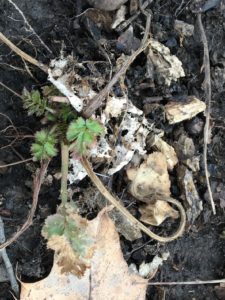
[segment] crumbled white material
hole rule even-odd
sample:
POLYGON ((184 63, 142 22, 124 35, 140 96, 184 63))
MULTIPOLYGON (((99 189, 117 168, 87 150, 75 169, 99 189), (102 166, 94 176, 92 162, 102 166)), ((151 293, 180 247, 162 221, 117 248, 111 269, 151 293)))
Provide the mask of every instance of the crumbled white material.
POLYGON ((105 112, 105 113, 108 118, 113 117, 117 117, 121 115, 125 110, 127 106, 127 101, 128 103, 127 97, 120 97, 122 98, 116 97, 109 97, 109 98, 106 105, 105 112))
POLYGON ((72 171, 69 171, 68 175, 68 179, 70 183, 71 184, 72 184, 81 180, 87 176, 87 174, 85 170, 82 165, 78 159, 71 158, 69 162, 70 166, 72 166, 72 171))
POLYGON ((73 107, 79 112, 82 110, 83 106, 83 100, 74 94, 74 91, 71 82, 71 78, 75 77, 73 71, 70 66, 72 63, 73 59, 70 55, 66 58, 62 57, 59 59, 55 59, 50 62, 50 67, 48 70, 48 79, 61 93, 67 97, 73 107))
POLYGON ((111 158, 111 155, 112 149, 109 145, 105 137, 101 137, 97 144, 96 143, 96 147, 93 147, 90 151, 90 153, 91 157, 98 158, 107 158, 107 159, 111 158))
POLYGON ((135 274, 138 275, 139 273, 137 269, 137 266, 133 263, 132 262, 129 266, 129 270, 130 272, 135 274))
POLYGON ((113 22, 111 26, 112 29, 114 29, 120 25, 126 18, 125 16, 127 11, 127 7, 124 5, 122 5, 117 11, 114 18, 113 22))
POLYGON ((168 86, 170 86, 171 82, 173 81, 177 81, 180 77, 184 77, 185 75, 182 65, 182 63, 175 55, 171 55, 169 48, 165 46, 159 42, 153 39, 151 39, 151 41, 150 45, 148 49, 148 58, 150 62, 154 67, 154 71, 156 78, 157 82, 160 84, 164 84, 168 86))
POLYGON ((157 272, 158 268, 163 264, 163 261, 167 260, 170 254, 167 252, 162 254, 162 257, 160 257, 157 255, 154 257, 151 263, 147 263, 143 262, 142 263, 139 268, 139 275, 145 278, 152 278, 150 277, 154 276, 155 272, 157 272))
POLYGON ((126 148, 122 145, 121 146, 120 144, 115 147, 115 154, 113 160, 113 167, 109 169, 108 174, 111 175, 112 175, 120 170, 130 162, 134 154, 134 151, 126 148))
POLYGON ((120 142, 115 148, 115 153, 112 160, 113 166, 109 169, 108 174, 111 175, 119 171, 130 162, 135 152, 137 152, 141 155, 145 154, 146 152, 145 148, 146 144, 146 138, 150 131, 152 127, 152 125, 148 123, 147 119, 143 116, 143 112, 131 103, 128 99, 126 112, 120 125, 120 129, 121 133, 120 142))

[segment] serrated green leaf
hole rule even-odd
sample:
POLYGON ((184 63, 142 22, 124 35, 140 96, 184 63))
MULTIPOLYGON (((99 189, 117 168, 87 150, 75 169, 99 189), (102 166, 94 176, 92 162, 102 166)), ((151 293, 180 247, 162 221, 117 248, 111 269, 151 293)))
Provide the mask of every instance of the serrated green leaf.
POLYGON ((80 154, 84 154, 88 146, 91 146, 95 140, 96 136, 101 134, 104 130, 103 128, 97 121, 89 119, 85 121, 84 119, 80 117, 77 120, 72 122, 69 126, 67 133, 67 138, 69 142, 72 142, 76 140, 76 146, 75 144, 76 151, 80 154))
POLYGON ((49 157, 53 157, 57 155, 57 150, 54 145, 55 144, 49 143, 51 142, 46 142, 44 146, 44 148, 46 152, 46 153, 49 157))
POLYGON ((38 131, 35 135, 35 141, 32 145, 31 150, 33 155, 36 160, 44 160, 49 159, 57 155, 57 150, 56 146, 57 140, 54 134, 49 132, 45 130, 40 130, 42 131, 38 131))
POLYGON ((40 93, 38 90, 34 90, 30 92, 26 89, 24 87, 23 92, 23 94, 22 95, 24 104, 24 108, 27 109, 29 115, 35 114, 36 116, 40 116, 44 114, 47 106, 47 100, 46 98, 42 98, 40 93))
POLYGON ((97 135, 98 135, 102 134, 104 130, 102 126, 96 121, 94 120, 89 119, 87 120, 86 121, 86 127, 92 132, 97 135))
POLYGON ((59 214, 55 214, 50 216, 46 219, 45 224, 42 230, 42 234, 45 238, 49 239, 50 238, 54 235, 59 235, 59 236, 63 235, 65 228, 65 217, 59 214))
POLYGON ((75 121, 71 122, 71 123, 68 128, 67 133, 67 138, 69 142, 70 140, 70 142, 75 140, 76 138, 77 140, 78 135, 85 130, 86 126, 85 128, 85 123, 84 119, 80 117, 81 118, 79 118, 75 121))

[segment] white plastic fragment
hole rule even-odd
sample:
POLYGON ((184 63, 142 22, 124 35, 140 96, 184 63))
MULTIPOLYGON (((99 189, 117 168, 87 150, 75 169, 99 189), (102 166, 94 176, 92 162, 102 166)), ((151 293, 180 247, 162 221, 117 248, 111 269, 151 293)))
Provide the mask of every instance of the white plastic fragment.
POLYGON ((133 156, 134 152, 133 150, 129 150, 122 145, 117 145, 115 148, 115 155, 113 161, 113 167, 109 169, 108 174, 111 175, 112 175, 120 170, 130 162, 133 156))
POLYGON ((120 125, 120 129, 121 133, 120 142, 115 148, 115 153, 112 160, 113 166, 108 172, 109 175, 112 175, 120 170, 130 162, 135 152, 137 152, 141 155, 145 154, 146 152, 145 148, 146 144, 146 138, 152 128, 152 126, 143 115, 143 111, 134 106, 131 101, 128 100, 127 105, 126 111, 122 121, 120 125))

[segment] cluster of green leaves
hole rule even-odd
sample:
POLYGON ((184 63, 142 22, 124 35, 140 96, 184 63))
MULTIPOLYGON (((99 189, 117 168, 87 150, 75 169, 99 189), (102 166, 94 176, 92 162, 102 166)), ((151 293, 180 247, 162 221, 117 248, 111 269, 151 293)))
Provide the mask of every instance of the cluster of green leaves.
POLYGON ((67 140, 70 142, 74 142, 74 150, 80 154, 84 154, 86 152, 87 148, 91 146, 95 141, 97 136, 102 134, 104 131, 103 127, 96 121, 91 119, 84 120, 81 116, 78 119, 70 123, 70 124, 67 131, 67 140))
POLYGON ((22 98, 23 96, 24 108, 28 111, 28 115, 33 115, 40 116, 44 114, 46 110, 47 106, 47 98, 41 96, 40 92, 38 90, 34 90, 30 92, 25 88, 23 90, 22 98))
POLYGON ((75 151, 82 156, 95 142, 97 136, 102 134, 104 130, 102 126, 97 121, 90 119, 85 120, 81 117, 77 118, 77 114, 69 105, 63 104, 58 104, 56 108, 48 106, 48 97, 58 93, 54 86, 44 86, 42 89, 42 95, 37 89, 30 92, 24 88, 23 92, 24 108, 28 110, 28 115, 34 114, 37 116, 45 115, 49 121, 53 123, 55 127, 55 134, 51 133, 47 130, 42 130, 36 133, 35 137, 35 141, 31 148, 33 155, 36 160, 45 160, 54 157, 57 153, 56 145, 57 143, 56 134, 59 139, 72 143, 71 150, 75 151))
POLYGON ((57 155, 57 150, 56 145, 58 141, 54 133, 49 132, 51 131, 46 130, 42 130, 35 133, 35 141, 32 145, 31 150, 33 155, 35 159, 36 160, 40 161, 49 159, 57 155))

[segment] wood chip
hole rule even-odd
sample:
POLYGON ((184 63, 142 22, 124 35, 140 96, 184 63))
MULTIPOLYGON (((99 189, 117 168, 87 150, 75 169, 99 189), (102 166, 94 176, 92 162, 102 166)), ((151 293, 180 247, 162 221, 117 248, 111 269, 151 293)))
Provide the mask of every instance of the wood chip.
POLYGON ((206 107, 205 103, 194 96, 189 96, 186 102, 169 102, 165 107, 165 109, 166 117, 169 122, 169 124, 173 124, 181 122, 192 118, 206 109, 206 107))

